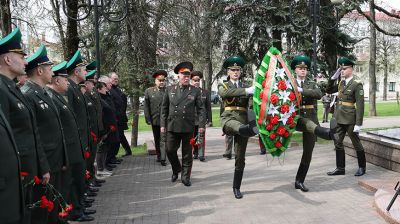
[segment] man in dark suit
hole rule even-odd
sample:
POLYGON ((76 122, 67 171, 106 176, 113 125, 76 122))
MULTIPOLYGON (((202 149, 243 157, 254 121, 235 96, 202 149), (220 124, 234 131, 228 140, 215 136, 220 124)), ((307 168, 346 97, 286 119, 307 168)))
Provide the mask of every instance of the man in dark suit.
MULTIPOLYGON (((25 54, 22 49, 20 44, 21 40, 21 33, 17 27, 14 31, 0 41, 0 104, 4 114, 12 129, 19 153, 21 164, 21 171, 28 174, 23 180, 25 204, 32 204, 32 184, 27 184, 32 181, 34 176, 38 176, 42 178, 42 183, 48 183, 50 178, 49 165, 41 143, 36 124, 36 119, 33 111, 30 105, 13 80, 18 76, 26 74, 25 69, 27 63, 24 58, 25 54)), ((31 223, 31 211, 27 208, 21 223, 31 223)))
POLYGON ((149 88, 145 90, 144 112, 146 123, 152 126, 152 128, 157 157, 157 162, 161 162, 161 166, 166 166, 166 150, 165 146, 166 136, 165 132, 161 137, 160 130, 160 109, 163 98, 165 94, 165 86, 166 88, 165 80, 167 76, 167 72, 163 70, 159 70, 152 75, 155 80, 155 86, 149 88))
POLYGON ((204 133, 206 120, 204 106, 199 88, 190 85, 190 74, 193 69, 193 64, 190 62, 182 62, 175 67, 174 72, 178 74, 179 80, 178 84, 167 87, 161 107, 161 117, 160 119, 161 133, 167 133, 167 155, 172 167, 173 174, 170 181, 174 182, 178 179, 178 173, 182 171, 181 180, 185 186, 191 186, 190 178, 193 160, 190 142, 195 126, 195 117, 194 115, 196 112, 199 119, 199 133, 204 133), (182 142, 182 167, 177 154, 177 150, 182 142))
MULTIPOLYGON (((61 123, 58 109, 54 104, 52 100, 45 90, 46 84, 50 84, 53 72, 51 70, 52 63, 47 56, 47 52, 45 46, 41 45, 35 54, 34 54, 27 59, 28 63, 26 68, 28 79, 25 84, 21 89, 22 93, 26 96, 36 116, 36 122, 40 136, 40 140, 50 166, 50 173, 52 177, 49 182, 58 190, 61 190, 61 171, 66 169, 68 162, 63 130, 61 123)), ((58 203, 56 201, 54 210, 49 214, 46 210, 39 208, 35 209, 32 216, 33 221, 40 223, 45 223, 47 219, 47 223, 55 223, 58 219, 58 203)), ((40 195, 45 195, 46 193, 44 189, 38 189, 40 195)), ((52 195, 48 195, 49 199, 52 195)))

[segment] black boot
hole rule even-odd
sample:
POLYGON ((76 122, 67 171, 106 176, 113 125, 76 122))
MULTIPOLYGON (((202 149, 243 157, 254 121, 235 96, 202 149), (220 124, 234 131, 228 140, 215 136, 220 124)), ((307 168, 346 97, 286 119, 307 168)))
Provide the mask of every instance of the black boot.
POLYGON ((326 140, 337 140, 337 138, 335 134, 334 129, 330 129, 321 127, 322 126, 317 126, 314 131, 314 133, 316 136, 326 140))
POLYGON ((241 125, 239 128, 239 134, 244 137, 251 137, 259 134, 259 132, 257 126, 249 125, 251 124, 247 124, 245 125, 241 125))
POLYGON ((345 175, 345 154, 344 150, 336 150, 336 166, 337 168, 333 171, 327 173, 327 175, 333 176, 334 175, 345 175))
POLYGON ((310 165, 300 164, 296 177, 295 186, 296 189, 299 189, 304 192, 308 192, 310 190, 304 185, 304 181, 308 171, 310 165))
POLYGON ((233 192, 236 199, 241 199, 243 196, 240 191, 240 188, 242 180, 243 174, 243 170, 235 170, 234 174, 233 187, 233 192))
POLYGON ((359 168, 355 174, 355 176, 361 176, 365 174, 366 172, 366 163, 365 152, 363 151, 356 151, 357 155, 358 162, 359 168))

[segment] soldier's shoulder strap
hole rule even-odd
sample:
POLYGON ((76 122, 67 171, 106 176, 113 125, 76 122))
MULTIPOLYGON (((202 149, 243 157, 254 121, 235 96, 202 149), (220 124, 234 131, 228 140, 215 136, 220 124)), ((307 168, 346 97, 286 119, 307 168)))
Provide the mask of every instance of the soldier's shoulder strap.
POLYGON ((228 89, 229 88, 228 83, 228 81, 225 81, 221 82, 221 85, 226 89, 228 89))

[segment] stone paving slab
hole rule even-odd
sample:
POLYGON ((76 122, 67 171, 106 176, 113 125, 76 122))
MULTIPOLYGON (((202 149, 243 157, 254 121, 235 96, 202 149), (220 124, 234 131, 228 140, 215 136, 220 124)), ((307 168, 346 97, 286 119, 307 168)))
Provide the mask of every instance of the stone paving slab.
MULTIPOLYGON (((164 167, 155 161, 155 156, 133 157, 127 159, 117 168, 114 176, 110 177, 100 190, 93 207, 97 210, 94 223, 112 224, 117 223, 236 223, 244 224, 253 223, 285 224, 296 223, 342 223, 369 223, 377 224, 386 222, 372 208, 374 194, 358 186, 358 180, 379 177, 395 178, 399 174, 370 164, 367 165, 367 174, 360 178, 352 176, 358 166, 354 157, 346 156, 347 167, 345 176, 329 177, 325 173, 335 167, 335 154, 333 150, 333 145, 317 145, 314 150, 313 160, 305 184, 311 191, 306 193, 294 189, 294 180, 301 156, 302 147, 294 147, 289 149, 286 154, 279 159, 259 155, 259 149, 257 144, 249 143, 246 158, 246 166, 241 190, 245 197, 240 200, 234 199, 232 187, 234 160, 227 160, 221 157, 224 151, 224 139, 221 135, 221 129, 210 127, 207 131, 206 162, 195 161, 193 166, 192 179, 192 187, 185 187, 179 180, 175 183, 171 183, 170 178, 172 173, 170 165, 164 167)), ((151 137, 151 133, 141 133, 140 139, 151 137)))

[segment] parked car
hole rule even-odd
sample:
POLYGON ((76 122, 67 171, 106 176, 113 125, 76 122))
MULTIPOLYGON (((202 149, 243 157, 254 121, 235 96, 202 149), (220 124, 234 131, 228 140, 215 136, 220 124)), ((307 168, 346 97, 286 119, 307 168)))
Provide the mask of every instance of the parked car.
POLYGON ((213 104, 217 104, 219 102, 220 98, 217 92, 215 91, 211 91, 211 97, 210 99, 213 104))

